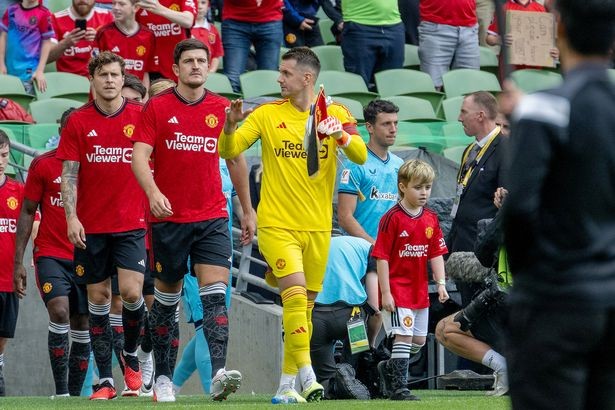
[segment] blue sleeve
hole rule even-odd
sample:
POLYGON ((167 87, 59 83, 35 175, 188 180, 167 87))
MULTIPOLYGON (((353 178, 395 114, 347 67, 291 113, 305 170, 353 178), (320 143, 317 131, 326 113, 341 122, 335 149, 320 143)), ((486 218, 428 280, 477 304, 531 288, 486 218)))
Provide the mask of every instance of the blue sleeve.
POLYGON ((287 24, 296 28, 298 28, 305 18, 297 11, 293 5, 290 0, 284 0, 283 17, 283 21, 287 24))

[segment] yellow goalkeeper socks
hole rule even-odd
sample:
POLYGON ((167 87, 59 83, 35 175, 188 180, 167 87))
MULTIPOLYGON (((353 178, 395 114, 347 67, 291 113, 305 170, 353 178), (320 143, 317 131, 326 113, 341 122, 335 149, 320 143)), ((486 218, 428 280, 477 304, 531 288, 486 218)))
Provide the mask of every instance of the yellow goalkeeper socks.
POLYGON ((296 374, 297 368, 300 368, 311 363, 309 348, 309 330, 307 316, 307 293, 305 288, 300 286, 292 286, 281 293, 283 308, 283 324, 285 333, 284 346, 283 372, 287 374, 296 374))

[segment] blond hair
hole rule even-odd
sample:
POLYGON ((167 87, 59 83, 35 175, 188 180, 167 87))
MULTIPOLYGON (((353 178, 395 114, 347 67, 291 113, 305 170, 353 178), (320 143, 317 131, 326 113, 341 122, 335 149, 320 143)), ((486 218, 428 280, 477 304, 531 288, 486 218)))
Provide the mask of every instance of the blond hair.
POLYGON ((161 78, 160 79, 154 80, 150 85, 148 92, 150 98, 160 93, 165 90, 173 87, 177 84, 173 81, 169 79, 161 78))
MULTIPOLYGON (((406 185, 411 181, 415 181, 419 184, 429 184, 433 182, 435 178, 435 171, 427 162, 416 159, 408 160, 399 168, 398 175, 398 185, 401 184, 406 185)), ((400 198, 404 197, 403 193, 398 187, 398 193, 400 198)))

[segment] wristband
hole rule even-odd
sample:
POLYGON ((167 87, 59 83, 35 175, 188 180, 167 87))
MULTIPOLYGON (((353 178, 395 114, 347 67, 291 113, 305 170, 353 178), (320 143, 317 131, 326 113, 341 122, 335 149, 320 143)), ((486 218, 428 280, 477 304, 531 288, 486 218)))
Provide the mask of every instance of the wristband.
POLYGON ((351 135, 346 132, 347 131, 342 130, 342 136, 338 139, 336 139, 336 143, 337 143, 339 147, 344 148, 348 147, 352 138, 351 135))
POLYGON ((444 279, 440 279, 436 280, 437 285, 446 285, 446 280, 444 279))

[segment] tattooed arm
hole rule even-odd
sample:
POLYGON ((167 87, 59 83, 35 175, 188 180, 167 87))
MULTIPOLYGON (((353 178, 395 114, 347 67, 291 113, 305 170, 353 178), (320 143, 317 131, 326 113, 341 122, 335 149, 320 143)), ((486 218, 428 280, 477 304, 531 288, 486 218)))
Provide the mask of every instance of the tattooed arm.
POLYGON ((37 208, 39 203, 28 199, 24 199, 17 225, 16 232, 16 246, 15 246, 13 279, 15 292, 18 297, 22 298, 26 295, 27 279, 27 275, 25 267, 23 264, 23 259, 26 247, 31 234, 37 208))
POLYGON ((85 241, 86 241, 84 229, 78 218, 76 211, 78 173, 80 165, 77 161, 64 160, 63 163, 61 182, 62 199, 67 221, 67 232, 69 241, 75 246, 82 249, 86 249, 85 241))

